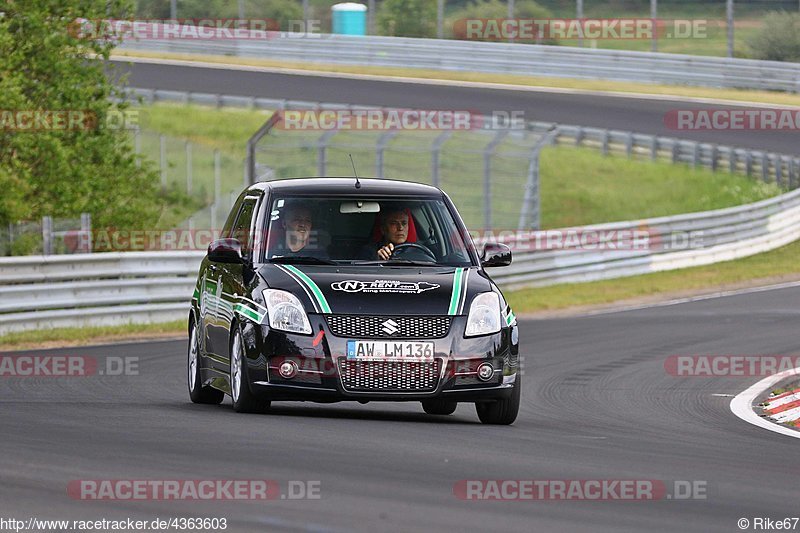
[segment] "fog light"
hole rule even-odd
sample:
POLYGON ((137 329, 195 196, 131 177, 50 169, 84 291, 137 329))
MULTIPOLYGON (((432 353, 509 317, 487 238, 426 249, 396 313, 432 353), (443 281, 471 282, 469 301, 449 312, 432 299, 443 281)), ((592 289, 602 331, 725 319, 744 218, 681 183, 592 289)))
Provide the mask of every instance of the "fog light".
POLYGON ((279 374, 285 379, 291 379, 296 376, 298 369, 296 363, 292 361, 284 361, 279 367, 279 374))
POLYGON ((479 366, 477 370, 477 374, 480 380, 484 381, 488 381, 492 378, 494 374, 494 370, 491 364, 487 363, 484 363, 479 366))

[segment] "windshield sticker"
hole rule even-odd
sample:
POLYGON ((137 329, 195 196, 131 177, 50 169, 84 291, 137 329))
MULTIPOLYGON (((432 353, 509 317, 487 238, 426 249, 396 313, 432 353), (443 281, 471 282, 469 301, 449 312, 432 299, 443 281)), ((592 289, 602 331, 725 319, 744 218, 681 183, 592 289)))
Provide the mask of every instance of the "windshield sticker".
POLYGON ((426 282, 406 282, 390 280, 377 280, 369 282, 350 280, 336 282, 331 284, 331 289, 352 293, 398 293, 417 294, 440 287, 440 285, 426 282))

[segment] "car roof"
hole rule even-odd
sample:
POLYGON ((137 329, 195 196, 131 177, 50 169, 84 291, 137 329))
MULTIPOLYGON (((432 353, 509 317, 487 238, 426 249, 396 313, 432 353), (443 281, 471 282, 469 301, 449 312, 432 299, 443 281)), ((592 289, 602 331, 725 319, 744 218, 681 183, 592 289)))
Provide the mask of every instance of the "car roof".
POLYGON ((425 184, 396 180, 377 178, 359 178, 360 188, 355 188, 356 178, 352 177, 309 177, 307 178, 297 178, 260 182, 250 186, 248 190, 272 191, 288 194, 318 194, 380 196, 385 195, 389 196, 400 195, 442 197, 443 192, 437 188, 425 184))

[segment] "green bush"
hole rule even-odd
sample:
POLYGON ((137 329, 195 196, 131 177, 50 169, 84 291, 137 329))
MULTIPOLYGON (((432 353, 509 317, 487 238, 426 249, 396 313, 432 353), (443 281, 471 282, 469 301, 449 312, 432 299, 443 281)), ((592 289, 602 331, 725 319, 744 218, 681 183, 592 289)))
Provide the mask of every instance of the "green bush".
POLYGON ((385 0, 380 6, 378 13, 378 25, 382 35, 406 37, 434 37, 436 33, 437 9, 436 2, 431 0, 385 0))
POLYGON ((751 57, 764 60, 787 61, 796 62, 800 61, 800 14, 782 11, 769 13, 764 19, 763 27, 755 34, 747 40, 747 44, 751 51, 751 57))

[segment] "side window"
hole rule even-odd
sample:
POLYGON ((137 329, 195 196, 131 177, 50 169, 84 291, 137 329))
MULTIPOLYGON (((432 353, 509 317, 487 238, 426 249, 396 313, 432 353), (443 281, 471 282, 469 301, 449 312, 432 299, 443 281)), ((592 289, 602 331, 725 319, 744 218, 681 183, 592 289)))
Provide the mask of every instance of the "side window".
POLYGON ((242 251, 245 256, 249 256, 252 250, 253 236, 251 231, 253 215, 255 211, 256 201, 254 198, 246 198, 242 204, 235 222, 232 228, 231 237, 239 240, 242 246, 242 251))
POLYGON ((232 208, 227 218, 222 230, 221 234, 221 238, 230 237, 233 226, 239 212, 241 208, 242 200, 241 195, 232 208))

